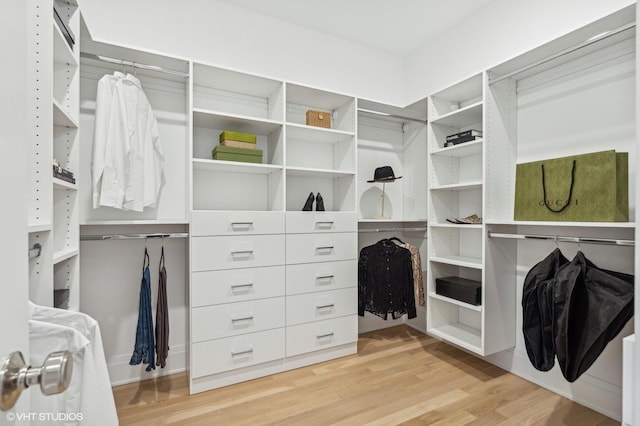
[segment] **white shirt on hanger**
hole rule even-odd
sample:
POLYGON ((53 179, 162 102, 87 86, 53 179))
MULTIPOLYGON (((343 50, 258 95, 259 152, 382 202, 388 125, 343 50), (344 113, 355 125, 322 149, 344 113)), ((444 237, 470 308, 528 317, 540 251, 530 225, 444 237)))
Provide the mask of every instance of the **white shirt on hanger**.
POLYGON ((162 171, 164 164, 164 158, 156 119, 139 80, 131 74, 127 74, 126 78, 120 81, 116 88, 119 98, 124 101, 123 105, 126 112, 126 118, 130 140, 131 151, 129 157, 129 179, 126 186, 123 209, 142 212, 145 207, 154 207, 162 184, 162 171))
POLYGON ((150 104, 137 77, 117 72, 112 75, 106 75, 99 81, 96 103, 96 119, 94 135, 93 168, 93 207, 106 206, 130 211, 142 212, 145 207, 155 207, 162 183, 162 172, 164 165, 164 158, 157 123, 150 104))
POLYGON ((130 149, 125 118, 125 113, 122 109, 122 104, 116 97, 116 85, 126 76, 122 73, 116 72, 112 75, 105 75, 99 80, 97 89, 93 152, 92 159, 92 179, 93 207, 107 206, 121 209, 124 199, 125 183, 128 179, 126 164, 130 149))

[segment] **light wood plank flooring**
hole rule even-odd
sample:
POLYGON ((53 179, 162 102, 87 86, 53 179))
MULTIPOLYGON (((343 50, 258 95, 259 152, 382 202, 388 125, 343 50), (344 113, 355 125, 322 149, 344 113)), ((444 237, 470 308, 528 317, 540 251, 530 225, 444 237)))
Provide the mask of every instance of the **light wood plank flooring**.
POLYGON ((190 396, 186 376, 182 374, 116 387, 114 393, 121 425, 199 424, 204 425, 256 425, 269 424, 292 425, 482 425, 615 425, 620 423, 566 399, 466 353, 405 326, 401 326, 361 335, 358 344, 358 354, 340 359, 190 396))

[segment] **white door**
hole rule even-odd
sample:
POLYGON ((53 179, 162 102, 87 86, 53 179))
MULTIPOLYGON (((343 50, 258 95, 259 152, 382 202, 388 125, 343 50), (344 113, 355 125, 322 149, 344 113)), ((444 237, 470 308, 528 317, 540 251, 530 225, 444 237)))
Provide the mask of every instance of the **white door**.
MULTIPOLYGON (((14 351, 21 351, 27 360, 29 353, 27 318, 28 283, 27 228, 27 132, 27 83, 26 79, 27 53, 27 12, 27 1, 16 1, 3 3, 3 10, 0 14, 0 54, 4 60, 0 71, 0 171, 0 342, 0 359, 14 351)), ((17 413, 29 413, 29 391, 23 393, 13 411, 17 413)), ((29 424, 13 418, 13 414, 0 412, 0 425, 9 424, 29 424)))

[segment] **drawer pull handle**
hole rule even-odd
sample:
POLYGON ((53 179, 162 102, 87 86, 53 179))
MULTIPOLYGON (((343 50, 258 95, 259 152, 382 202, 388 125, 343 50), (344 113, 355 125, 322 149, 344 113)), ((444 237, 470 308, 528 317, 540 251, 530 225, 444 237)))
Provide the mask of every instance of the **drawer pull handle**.
POLYGON ((334 332, 326 332, 328 333, 316 334, 316 338, 319 339, 323 338, 330 337, 334 336, 334 332))
POLYGON ((249 221, 247 222, 232 222, 231 225, 233 227, 242 226, 246 227, 250 227, 253 226, 253 222, 249 221))
POLYGON ((334 221, 316 221, 316 225, 321 226, 332 226, 334 223, 334 221))
POLYGON ((317 304, 316 309, 329 309, 334 307, 335 306, 334 303, 328 303, 330 304, 318 305, 317 304))
POLYGON ((317 275, 316 280, 330 280, 334 278, 334 275, 324 275, 322 276, 318 276, 317 275))
POLYGON ((231 287, 232 290, 247 288, 249 288, 253 287, 253 283, 248 283, 244 284, 232 284, 231 287))
POLYGON ((231 354, 232 356, 236 356, 245 355, 253 353, 253 348, 247 348, 249 349, 245 349, 237 351, 232 351, 231 354))
POLYGON ((323 250, 333 250, 334 248, 334 246, 322 246, 320 247, 316 247, 317 252, 318 251, 323 250))
POLYGON ((239 317, 231 318, 232 323, 233 322, 248 321, 253 320, 253 315, 249 314, 250 315, 246 315, 239 317))
POLYGON ((249 255, 253 254, 253 250, 243 250, 241 251, 231 251, 232 256, 235 255, 249 255))

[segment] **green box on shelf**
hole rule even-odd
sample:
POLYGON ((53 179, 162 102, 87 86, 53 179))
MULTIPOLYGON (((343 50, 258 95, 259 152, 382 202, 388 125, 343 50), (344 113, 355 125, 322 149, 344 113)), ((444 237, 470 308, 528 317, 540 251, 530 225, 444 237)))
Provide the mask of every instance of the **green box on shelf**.
POLYGON ((218 145, 213 150, 212 155, 214 160, 234 161, 239 162, 258 163, 262 163, 262 159, 263 151, 258 149, 250 149, 229 147, 218 145))
POLYGON ((255 134, 246 133, 224 130, 219 136, 219 142, 226 140, 238 141, 243 142, 256 144, 257 139, 255 134))

